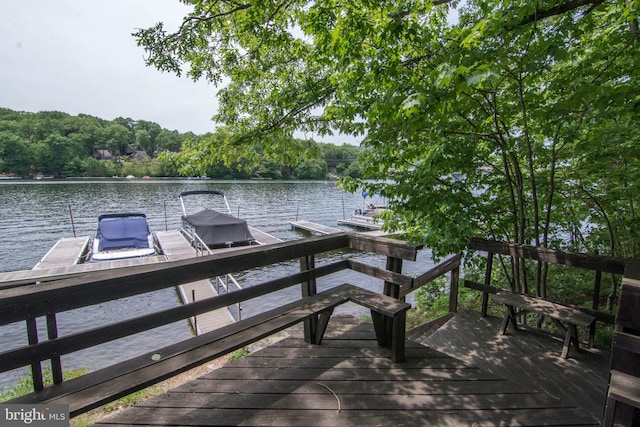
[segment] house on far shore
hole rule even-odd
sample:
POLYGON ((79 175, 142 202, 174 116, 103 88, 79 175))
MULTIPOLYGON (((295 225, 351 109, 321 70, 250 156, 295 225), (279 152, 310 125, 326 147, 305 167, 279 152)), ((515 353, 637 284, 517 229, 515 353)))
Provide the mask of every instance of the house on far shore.
POLYGON ((104 149, 96 149, 98 150, 94 150, 93 158, 97 159, 98 160, 113 160, 114 158, 113 156, 108 150, 104 149))

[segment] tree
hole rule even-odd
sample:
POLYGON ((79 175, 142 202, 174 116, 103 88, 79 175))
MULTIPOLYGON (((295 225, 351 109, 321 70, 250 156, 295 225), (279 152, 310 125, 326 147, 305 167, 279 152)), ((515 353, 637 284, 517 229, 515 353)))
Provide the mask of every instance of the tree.
POLYGON ((106 137, 106 148, 111 151, 115 155, 122 154, 126 153, 129 144, 133 142, 129 130, 125 126, 118 124, 111 124, 105 129, 106 137))
POLYGON ((308 159, 303 161, 295 168, 294 172, 295 176, 299 179, 309 180, 318 179, 325 179, 327 175, 327 165, 324 160, 314 159, 308 159))
POLYGON ((159 151, 179 151, 182 143, 182 139, 180 135, 177 131, 169 131, 163 128, 156 139, 156 149, 159 151))
MULTIPOLYGON (((294 129, 326 133, 333 129, 356 135, 364 134, 363 177, 379 181, 344 180, 345 187, 354 191, 363 187, 383 193, 394 211, 386 225, 407 231, 433 249, 435 256, 461 250, 473 234, 514 242, 627 255, 639 239, 627 230, 635 223, 636 200, 630 196, 637 184, 621 178, 638 176, 631 155, 640 145, 637 120, 640 101, 638 86, 638 9, 635 1, 614 0, 531 2, 470 0, 457 9, 458 21, 448 18, 456 2, 441 1, 269 1, 259 1, 245 4, 199 0, 176 32, 168 33, 162 24, 137 32, 138 43, 148 49, 148 63, 160 69, 220 83, 224 77, 231 82, 220 91, 220 109, 215 119, 228 127, 227 152, 262 141, 275 152, 286 153, 294 129), (610 148, 603 157, 590 156, 604 144, 610 148), (613 174, 590 175, 588 165, 613 174), (608 139, 613 131, 623 138, 608 139), (579 228, 580 239, 571 239, 579 228)), ((516 287, 528 288, 523 268, 512 267, 516 287)))
POLYGON ((151 136, 147 130, 140 129, 135 132, 135 142, 137 149, 144 150, 148 152, 153 153, 154 150, 152 144, 151 136))
POLYGON ((148 154, 153 155, 157 148, 157 136, 161 133, 162 129, 158 123, 140 120, 135 123, 136 137, 137 139, 138 132, 142 131, 147 132, 148 138, 145 137, 141 144, 136 141, 139 148, 140 149, 147 151, 148 154))
POLYGON ((24 140, 10 132, 4 131, 0 131, 0 172, 14 174, 21 176, 30 171, 33 164, 33 159, 32 150, 27 141, 24 140))

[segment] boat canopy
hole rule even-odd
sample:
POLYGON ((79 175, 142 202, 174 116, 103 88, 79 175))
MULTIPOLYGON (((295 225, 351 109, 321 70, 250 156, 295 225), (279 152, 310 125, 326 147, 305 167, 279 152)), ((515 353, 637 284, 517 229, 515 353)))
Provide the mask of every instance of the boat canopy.
POLYGON ((120 214, 108 214, 100 215, 98 220, 99 222, 96 236, 99 240, 99 251, 127 248, 150 248, 149 238, 150 230, 146 220, 146 215, 139 213, 122 213, 120 214))
POLYGON ((205 209, 197 213, 183 216, 183 221, 187 222, 194 229, 196 233, 208 247, 218 247, 232 245, 247 245, 255 240, 250 232, 246 221, 242 219, 210 209, 205 209))

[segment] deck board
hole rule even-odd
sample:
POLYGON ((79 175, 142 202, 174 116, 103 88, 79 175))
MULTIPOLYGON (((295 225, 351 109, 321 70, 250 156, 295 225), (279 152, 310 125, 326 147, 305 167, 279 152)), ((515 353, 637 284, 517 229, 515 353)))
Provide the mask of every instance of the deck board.
POLYGON ((299 334, 271 343, 266 347, 163 394, 150 399, 100 422, 101 426, 134 425, 319 425, 324 426, 379 425, 409 426, 424 425, 598 425, 598 421, 566 401, 547 394, 539 387, 522 385, 476 367, 467 365, 439 351, 407 341, 407 363, 397 364, 387 359, 389 350, 377 347, 372 326, 349 316, 335 316, 331 321, 322 346, 315 346, 304 343, 299 334))
POLYGON ((559 351, 562 347, 562 339, 552 337, 532 330, 510 331, 504 336, 498 333, 502 319, 495 317, 482 318, 479 312, 470 311, 458 314, 433 334, 418 341, 432 348, 456 357, 468 364, 504 377, 510 381, 529 387, 535 386, 552 395, 567 401, 596 417, 601 417, 608 383, 609 351, 605 349, 583 349, 579 352, 571 352, 569 359, 561 359, 559 351))

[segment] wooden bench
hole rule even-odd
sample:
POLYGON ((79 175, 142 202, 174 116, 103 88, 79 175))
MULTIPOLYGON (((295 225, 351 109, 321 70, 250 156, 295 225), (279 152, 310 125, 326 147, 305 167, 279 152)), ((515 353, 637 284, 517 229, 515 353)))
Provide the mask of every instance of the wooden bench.
MULTIPOLYGON (((482 301, 481 312, 483 317, 487 315, 489 296, 498 292, 501 288, 492 286, 492 279, 494 271, 493 262, 496 257, 510 257, 514 261, 522 264, 526 259, 539 264, 546 263, 593 271, 595 272, 595 278, 592 295, 591 307, 587 308, 568 304, 560 304, 594 317, 596 321, 589 326, 589 347, 593 347, 595 343, 596 329, 596 322, 613 325, 614 317, 611 313, 600 310, 601 289, 603 274, 611 274, 611 280, 615 283, 615 275, 623 275, 626 261, 624 259, 559 250, 555 249, 474 238, 472 238, 467 246, 471 250, 486 254, 486 270, 484 276, 484 281, 465 280, 464 287, 482 291, 482 301)), ((505 283, 510 283, 510 290, 534 293, 533 289, 528 290, 526 286, 515 286, 515 277, 510 277, 505 283)), ((608 296, 610 303, 615 293, 613 288, 608 296)), ((536 289, 536 295, 547 295, 540 289, 536 289)), ((503 265, 503 270, 509 270, 509 265, 503 265)), ((538 327, 542 320, 541 316, 538 320, 538 327)), ((520 264, 520 269, 525 268, 520 264)))
POLYGON ((589 327, 596 321, 595 317, 576 309, 539 298, 534 297, 505 290, 500 290, 495 293, 494 300, 499 303, 505 304, 505 313, 502 324, 499 332, 504 335, 510 321, 514 330, 518 330, 516 318, 524 312, 533 312, 545 315, 554 320, 559 327, 564 330, 565 336, 562 354, 562 358, 567 359, 570 345, 573 342, 577 350, 579 350, 579 343, 577 331, 577 326, 585 327, 589 327), (565 322, 567 325, 566 329, 561 322, 565 322), (518 307, 523 311, 515 311, 518 307))
POLYGON ((349 284, 343 285, 303 298, 279 308, 245 319, 236 323, 163 348, 153 352, 90 373, 77 378, 46 387, 41 391, 22 396, 6 403, 41 403, 69 405, 71 416, 75 416, 147 387, 243 347, 310 318, 316 318, 310 340, 313 344, 320 344, 334 308, 350 301, 370 309, 374 322, 378 343, 391 348, 391 359, 395 362, 404 361, 404 351, 406 312, 411 305, 349 284))

